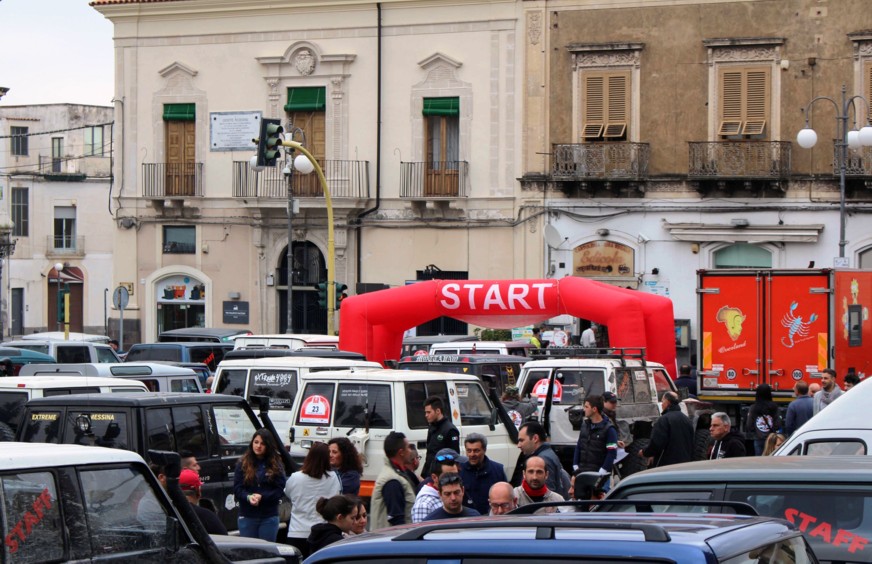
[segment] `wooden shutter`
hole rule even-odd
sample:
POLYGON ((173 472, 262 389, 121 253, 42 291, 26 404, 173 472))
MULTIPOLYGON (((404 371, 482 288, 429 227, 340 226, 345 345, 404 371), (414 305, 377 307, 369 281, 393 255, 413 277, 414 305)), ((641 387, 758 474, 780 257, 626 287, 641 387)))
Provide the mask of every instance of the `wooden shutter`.
POLYGON ((764 135, 769 114, 771 76, 769 67, 730 67, 719 70, 720 120, 718 135, 723 137, 741 135, 764 135))
POLYGON ((583 78, 583 96, 582 139, 597 139, 601 137, 605 122, 605 77, 603 73, 586 73, 583 78))
MULTIPOLYGON (((863 81, 863 94, 867 101, 872 102, 872 62, 867 62, 864 64, 863 81)), ((869 118, 872 119, 872 106, 869 109, 869 118)))
POLYGON ((603 139, 622 139, 626 134, 629 110, 630 80, 630 71, 618 71, 616 72, 591 72, 583 74, 583 85, 582 89, 583 101, 582 130, 581 137, 588 140, 603 139))

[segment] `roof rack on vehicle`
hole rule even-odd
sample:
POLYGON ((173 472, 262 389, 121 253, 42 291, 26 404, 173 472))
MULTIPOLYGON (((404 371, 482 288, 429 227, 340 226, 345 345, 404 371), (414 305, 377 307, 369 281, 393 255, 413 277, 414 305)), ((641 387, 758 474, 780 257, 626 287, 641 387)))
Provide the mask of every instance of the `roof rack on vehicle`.
POLYGON ((589 519, 575 521, 563 520, 559 522, 551 521, 537 522, 533 521, 503 520, 499 521, 491 520, 482 520, 460 521, 454 520, 422 524, 393 538, 393 541, 409 541, 422 540, 428 533, 445 530, 509 528, 516 529, 525 527, 536 528, 536 539, 554 539, 556 529, 583 529, 634 530, 642 532, 646 542, 670 542, 671 538, 667 531, 659 525, 647 523, 631 523, 589 519))
POLYGON ((552 347, 537 349, 531 349, 529 352, 532 359, 537 360, 547 359, 582 358, 607 359, 616 359, 621 361, 622 366, 626 366, 626 360, 640 360, 644 366, 645 360, 645 353, 646 349, 643 347, 616 347, 594 348, 575 346, 568 347, 552 347))
POLYGON ((602 500, 571 500, 551 502, 542 502, 525 505, 512 510, 509 514, 514 515, 529 515, 540 509, 550 507, 573 507, 585 509, 598 508, 605 506, 633 506, 636 513, 654 513, 653 507, 658 505, 679 506, 732 508, 737 515, 752 516, 760 516, 755 508, 746 502, 730 501, 688 500, 622 499, 604 499, 602 500))

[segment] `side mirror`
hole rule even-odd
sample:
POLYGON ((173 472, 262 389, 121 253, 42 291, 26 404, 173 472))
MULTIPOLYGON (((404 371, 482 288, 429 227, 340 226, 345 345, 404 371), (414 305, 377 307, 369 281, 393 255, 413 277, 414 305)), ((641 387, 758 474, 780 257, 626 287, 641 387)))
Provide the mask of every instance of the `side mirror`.
POLYGON ((289 442, 291 443, 295 442, 295 429, 292 425, 289 430, 289 442))
POLYGON ((164 540, 164 549, 166 554, 176 554, 179 550, 179 537, 180 525, 178 519, 173 516, 168 515, 166 519, 166 526, 164 540))
POLYGON ((490 419, 488 425, 490 431, 495 431, 496 424, 499 420, 499 408, 495 406, 492 410, 490 419))

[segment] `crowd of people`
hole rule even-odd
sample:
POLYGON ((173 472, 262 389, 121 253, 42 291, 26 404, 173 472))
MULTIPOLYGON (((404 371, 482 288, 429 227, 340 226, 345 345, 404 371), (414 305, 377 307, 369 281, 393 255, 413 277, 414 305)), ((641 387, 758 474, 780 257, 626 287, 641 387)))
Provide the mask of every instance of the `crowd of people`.
MULTIPOLYGON (((609 391, 599 395, 587 395, 583 405, 584 417, 573 457, 572 475, 566 472, 549 442, 544 426, 534 419, 521 422, 517 442, 524 462, 511 484, 502 464, 487 457, 487 436, 470 432, 463 440, 463 454, 459 454, 460 433, 446 414, 443 399, 429 396, 422 405, 428 425, 427 450, 423 458, 402 432, 392 431, 384 439, 384 464, 374 483, 370 505, 371 521, 360 495, 362 469, 361 456, 348 438, 340 437, 311 445, 300 470, 287 477, 274 436, 263 428, 254 433, 247 449, 237 463, 234 476, 234 496, 239 508, 238 525, 240 536, 276 541, 279 529, 279 503, 284 497, 291 502, 291 515, 285 539, 277 539, 297 547, 305 557, 338 540, 370 530, 411 523, 468 516, 501 515, 528 504, 569 500, 599 500, 606 495, 619 450, 623 450, 629 436, 616 417, 618 397, 609 391)), ((848 374, 844 389, 837 384, 835 371, 825 370, 820 385, 799 381, 783 421, 768 384, 758 386, 744 425, 754 433, 753 453, 746 450, 745 441, 726 412, 712 414, 707 459, 772 454, 791 433, 859 381, 848 374)), ((694 455, 694 429, 688 417, 681 412, 679 393, 667 392, 662 396, 660 417, 654 422, 649 443, 636 453, 652 468, 690 461, 694 455)), ((199 466, 194 456, 183 456, 179 484, 209 534, 228 534, 225 528, 200 492, 199 466)), ((152 467, 159 480, 166 481, 162 467, 152 467)), ((536 513, 547 513, 559 510, 553 506, 540 508, 536 513)), ((691 374, 686 364, 679 369, 680 378, 691 374)), ((516 390, 508 390, 509 399, 519 400, 516 390)))

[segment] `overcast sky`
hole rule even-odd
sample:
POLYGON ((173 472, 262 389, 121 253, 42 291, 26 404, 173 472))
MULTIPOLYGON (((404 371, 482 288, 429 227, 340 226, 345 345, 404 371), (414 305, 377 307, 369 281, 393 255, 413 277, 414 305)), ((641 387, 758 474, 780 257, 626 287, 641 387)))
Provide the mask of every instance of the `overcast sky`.
POLYGON ((0 101, 2 106, 54 103, 75 103, 111 106, 114 88, 113 25, 89 5, 89 0, 0 0, 0 86, 11 89, 0 101))

